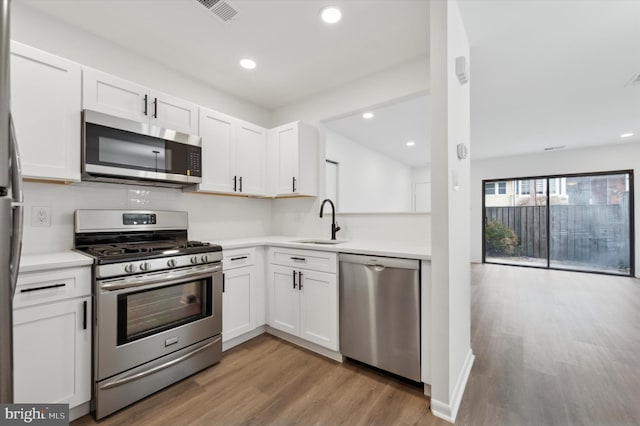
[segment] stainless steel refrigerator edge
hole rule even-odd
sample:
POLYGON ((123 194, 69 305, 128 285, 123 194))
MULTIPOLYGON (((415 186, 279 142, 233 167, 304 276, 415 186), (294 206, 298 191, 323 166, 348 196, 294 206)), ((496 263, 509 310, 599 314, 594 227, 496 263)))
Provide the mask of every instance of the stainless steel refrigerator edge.
POLYGON ((13 320, 12 316, 13 298, 17 281, 22 241, 23 201, 19 154, 10 109, 10 0, 0 0, 0 160, 0 403, 13 403, 13 320))

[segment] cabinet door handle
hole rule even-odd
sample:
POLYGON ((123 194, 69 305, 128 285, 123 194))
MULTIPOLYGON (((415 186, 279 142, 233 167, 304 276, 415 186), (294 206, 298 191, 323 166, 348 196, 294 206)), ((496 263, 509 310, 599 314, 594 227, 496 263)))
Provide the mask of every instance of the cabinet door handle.
POLYGON ((293 274, 293 288, 296 289, 296 272, 294 269, 293 274))
POLYGON ((225 275, 223 272, 222 277, 222 291, 224 294, 225 290, 225 275))
POLYGON ((20 291, 21 293, 25 293, 37 291, 50 289, 63 287, 66 286, 66 283, 58 283, 60 284, 55 284, 46 286, 36 287, 25 289, 21 289, 20 291))
POLYGON ((153 117, 156 118, 157 118, 158 110, 158 101, 157 97, 154 97, 154 112, 153 117))
POLYGON ((242 192, 243 191, 242 187, 242 183, 243 179, 241 175, 239 178, 239 192, 242 192))
POLYGON ((148 96, 149 95, 145 94, 144 99, 144 115, 147 116, 148 114, 148 96))
POLYGON ((247 257, 249 256, 238 256, 240 257, 236 257, 229 259, 232 261, 240 260, 245 259, 249 258, 247 257))
POLYGON ((83 301, 83 330, 86 330, 87 328, 87 301, 83 301))
POLYGON ((296 180, 295 176, 293 177, 292 178, 292 192, 296 193, 296 180))
POLYGON ((298 274, 298 284, 299 290, 302 290, 303 287, 302 280, 303 275, 301 271, 299 271, 298 274))
POLYGON ((237 192, 237 176, 234 176, 233 180, 234 184, 233 189, 234 192, 237 192))
POLYGON ((289 258, 292 260, 297 261, 301 261, 306 262, 306 258, 300 257, 295 257, 293 256, 289 258))

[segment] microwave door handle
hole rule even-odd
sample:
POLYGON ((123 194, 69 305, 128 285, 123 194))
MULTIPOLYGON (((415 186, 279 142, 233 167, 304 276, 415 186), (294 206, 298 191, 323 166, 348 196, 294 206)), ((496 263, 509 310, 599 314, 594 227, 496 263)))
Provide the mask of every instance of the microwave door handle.
POLYGON ((15 133, 15 129, 12 116, 10 116, 10 126, 11 174, 11 189, 13 202, 12 209, 12 224, 10 250, 10 266, 11 294, 13 299, 15 293, 21 256, 23 229, 24 208, 23 203, 24 200, 21 167, 21 161, 15 133))

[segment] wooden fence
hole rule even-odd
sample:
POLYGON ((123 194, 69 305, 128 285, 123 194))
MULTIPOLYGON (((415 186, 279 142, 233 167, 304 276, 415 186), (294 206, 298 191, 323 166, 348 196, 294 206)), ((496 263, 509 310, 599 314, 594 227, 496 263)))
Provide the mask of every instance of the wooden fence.
MULTIPOLYGON (((550 257, 552 262, 586 264, 611 268, 629 268, 629 241, 630 223, 628 203, 624 200, 621 204, 597 205, 550 205, 550 257)), ((518 248, 515 255, 524 257, 547 258, 547 206, 521 206, 519 207, 486 207, 486 221, 497 221, 512 229, 518 237, 518 248)))

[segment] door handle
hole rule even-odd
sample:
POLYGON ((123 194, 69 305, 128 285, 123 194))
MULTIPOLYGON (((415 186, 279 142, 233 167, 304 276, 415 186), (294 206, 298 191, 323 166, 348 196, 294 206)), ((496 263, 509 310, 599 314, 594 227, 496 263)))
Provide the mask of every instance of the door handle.
POLYGON ((83 330, 86 330, 87 328, 87 301, 83 301, 83 330))
POLYGON ((292 177, 292 192, 296 192, 296 179, 295 177, 296 176, 292 177))
POLYGON ((241 175, 239 178, 239 192, 242 192, 243 191, 242 186, 243 179, 241 175))
POLYGON ((225 290, 225 275, 223 272, 222 277, 222 291, 224 294, 225 290))
POLYGON ((154 99, 154 112, 153 117, 156 118, 157 118, 158 110, 158 100, 156 96, 154 99))
POLYGON ((148 96, 149 95, 145 94, 144 99, 144 115, 147 116, 148 114, 148 96))
POLYGON ((296 272, 294 269, 293 274, 293 288, 296 289, 296 272))
POLYGON ((303 275, 301 271, 299 271, 298 274, 298 284, 299 290, 302 290, 303 286, 302 283, 302 279, 303 275))
POLYGON ((237 192, 237 176, 234 176, 233 179, 234 184, 233 189, 234 192, 237 192))

